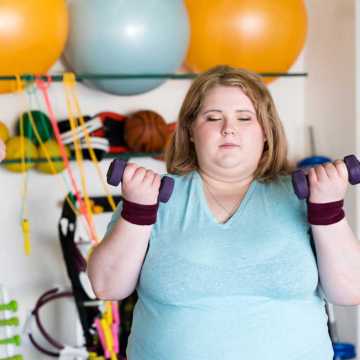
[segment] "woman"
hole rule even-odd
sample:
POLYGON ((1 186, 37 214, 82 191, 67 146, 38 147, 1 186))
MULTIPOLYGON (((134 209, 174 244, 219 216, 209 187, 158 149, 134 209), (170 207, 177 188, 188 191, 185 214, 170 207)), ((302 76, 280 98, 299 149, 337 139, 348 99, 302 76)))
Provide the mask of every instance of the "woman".
POLYGON ((129 360, 202 360, 223 359, 331 360, 333 352, 328 332, 323 297, 334 304, 360 304, 360 252, 359 245, 346 220, 342 207, 347 185, 347 172, 342 160, 319 166, 309 171, 310 195, 308 205, 294 195, 289 174, 286 139, 271 95, 258 76, 250 72, 225 66, 220 66, 209 70, 193 81, 180 111, 177 129, 169 144, 166 155, 168 172, 175 180, 174 192, 167 204, 157 204, 161 176, 129 162, 125 170, 122 185, 123 201, 116 210, 103 241, 94 251, 88 265, 88 271, 95 293, 101 299, 124 299, 136 289, 139 297, 135 309, 127 353, 129 360), (316 250, 316 257, 311 243, 311 230, 316 250))

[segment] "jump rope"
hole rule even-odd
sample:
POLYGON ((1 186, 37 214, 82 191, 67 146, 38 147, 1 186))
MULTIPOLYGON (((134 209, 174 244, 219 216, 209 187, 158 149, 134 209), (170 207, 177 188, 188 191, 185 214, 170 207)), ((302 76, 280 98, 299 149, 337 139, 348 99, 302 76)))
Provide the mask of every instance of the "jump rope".
MULTIPOLYGON (((70 185, 66 176, 61 174, 62 180, 61 184, 70 194, 74 194, 79 207, 77 207, 70 195, 66 196, 65 201, 70 208, 81 220, 87 231, 89 238, 93 244, 97 244, 98 240, 94 226, 91 207, 92 203, 89 197, 86 184, 86 180, 80 143, 76 134, 80 123, 89 152, 92 163, 95 167, 105 192, 107 201, 112 211, 116 208, 114 200, 108 189, 102 173, 95 153, 91 145, 91 138, 82 115, 75 88, 76 83, 74 74, 64 74, 64 84, 67 110, 75 152, 75 157, 79 168, 80 174, 83 198, 80 195, 80 191, 70 166, 64 145, 62 141, 50 100, 48 89, 50 85, 50 77, 47 82, 39 78, 27 84, 25 93, 24 84, 17 75, 17 91, 23 95, 22 97, 28 109, 29 120, 36 139, 41 147, 48 163, 52 174, 57 174, 53 160, 42 140, 31 112, 33 97, 35 97, 39 108, 38 89, 42 92, 54 133, 60 147, 61 157, 70 180, 70 185)), ((49 335, 42 324, 39 314, 39 309, 50 301, 60 298, 74 296, 73 292, 56 289, 51 289, 43 294, 38 300, 32 313, 40 332, 47 342, 59 351, 54 351, 47 349, 36 341, 30 329, 28 338, 38 350, 49 356, 56 357, 60 356, 61 351, 65 349, 66 345, 62 344, 49 335)), ((111 313, 109 309, 105 313, 105 317, 96 319, 94 323, 107 358, 117 359, 116 354, 119 350, 116 333, 119 326, 119 319, 115 308, 111 313), (111 322, 114 316, 115 321, 111 322)), ((25 168, 25 164, 28 159, 26 155, 24 139, 24 120, 22 115, 20 119, 20 131, 21 139, 20 144, 22 157, 21 162, 21 168, 23 172, 22 201, 21 215, 25 252, 28 256, 31 252, 30 235, 29 212, 27 204, 29 175, 25 168)), ((109 302, 104 302, 104 306, 113 308, 117 306, 109 302)), ((87 263, 83 258, 79 266, 85 268, 87 263)), ((79 263, 79 255, 75 260, 79 263)))
MULTIPOLYGON (((84 225, 91 241, 96 245, 99 241, 93 222, 92 211, 86 184, 86 178, 83 163, 81 148, 76 132, 80 123, 90 155, 91 162, 95 167, 99 178, 110 205, 113 210, 115 209, 115 204, 106 184, 95 153, 91 145, 91 138, 86 126, 80 107, 76 89, 76 81, 74 73, 65 73, 63 80, 65 94, 67 111, 71 128, 70 133, 73 137, 76 161, 79 167, 83 198, 80 196, 80 191, 71 168, 67 154, 62 140, 60 134, 55 115, 52 107, 48 90, 51 84, 51 78, 45 81, 38 77, 28 82, 25 90, 24 82, 20 80, 20 76, 16 76, 17 82, 17 92, 26 96, 21 96, 28 114, 32 130, 44 154, 53 175, 57 174, 53 161, 40 135, 31 112, 33 100, 34 96, 39 107, 40 102, 38 92, 41 91, 55 136, 60 148, 61 157, 70 180, 70 185, 64 174, 61 174, 63 182, 61 183, 62 187, 66 189, 66 193, 74 194, 79 206, 78 208, 75 207, 74 200, 67 196, 66 200, 75 212, 82 215, 84 225)), ((23 172, 21 219, 21 225, 23 234, 25 254, 29 255, 31 251, 30 236, 29 210, 27 204, 29 175, 25 168, 25 162, 29 160, 25 150, 24 137, 24 122, 23 115, 21 115, 20 122, 20 131, 21 139, 20 143, 21 151, 21 168, 23 172)))

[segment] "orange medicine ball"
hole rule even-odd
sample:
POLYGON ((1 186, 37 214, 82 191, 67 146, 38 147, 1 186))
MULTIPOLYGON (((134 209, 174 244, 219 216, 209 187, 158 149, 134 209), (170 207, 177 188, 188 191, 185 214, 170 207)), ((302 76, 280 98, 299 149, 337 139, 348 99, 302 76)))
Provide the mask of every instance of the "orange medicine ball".
MULTIPOLYGON (((303 48, 307 31, 307 17, 306 8, 303 0, 229 0, 225 1, 211 0, 185 0, 189 15, 191 30, 190 44, 185 64, 194 71, 204 71, 213 66, 220 64, 225 64, 237 67, 242 67, 259 73, 266 72, 286 72, 291 67, 303 48)), ((265 77, 265 82, 271 81, 265 77)))

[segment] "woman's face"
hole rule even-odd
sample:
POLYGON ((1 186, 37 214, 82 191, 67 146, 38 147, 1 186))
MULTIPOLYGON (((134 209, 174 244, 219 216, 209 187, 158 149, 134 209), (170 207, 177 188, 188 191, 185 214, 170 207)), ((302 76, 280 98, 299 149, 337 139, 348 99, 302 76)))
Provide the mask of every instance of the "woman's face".
POLYGON ((220 177, 225 174, 235 176, 251 176, 255 171, 263 151, 265 138, 263 131, 258 121, 254 107, 251 101, 243 92, 240 88, 227 86, 218 86, 211 89, 206 95, 201 109, 191 128, 191 140, 194 144, 200 170, 213 175, 220 177))

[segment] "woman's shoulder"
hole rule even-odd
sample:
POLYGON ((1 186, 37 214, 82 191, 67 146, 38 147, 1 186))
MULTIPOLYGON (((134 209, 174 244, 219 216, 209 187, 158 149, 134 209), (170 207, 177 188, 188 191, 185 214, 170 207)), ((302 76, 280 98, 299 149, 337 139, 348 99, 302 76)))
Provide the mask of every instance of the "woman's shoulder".
POLYGON ((275 178, 275 179, 265 182, 263 182, 264 188, 266 191, 271 192, 278 192, 290 195, 295 195, 294 191, 293 190, 292 180, 290 175, 280 175, 275 178))
POLYGON ((304 201, 299 199, 296 195, 294 189, 291 175, 280 175, 275 179, 265 183, 263 183, 263 187, 266 197, 270 198, 275 201, 280 202, 286 203, 302 207, 304 202, 304 201))
POLYGON ((307 226, 306 219, 306 202, 298 198, 295 193, 293 187, 291 175, 282 175, 271 181, 262 184, 262 189, 261 203, 266 205, 273 210, 272 212, 283 219, 292 219, 297 218, 302 225, 307 226))
POLYGON ((192 171, 188 173, 183 175, 166 173, 161 176, 166 176, 172 179, 174 183, 174 188, 173 193, 175 194, 180 192, 181 193, 189 189, 194 182, 194 181, 196 177, 196 171, 192 171))
POLYGON ((192 211, 194 202, 193 202, 196 191, 196 175, 193 171, 184 175, 170 174, 164 174, 164 176, 168 176, 174 180, 174 187, 171 195, 168 201, 165 203, 160 202, 159 207, 156 225, 153 230, 154 235, 160 228, 163 233, 168 229, 176 229, 179 225, 179 219, 182 218, 184 213, 188 211, 192 211))

